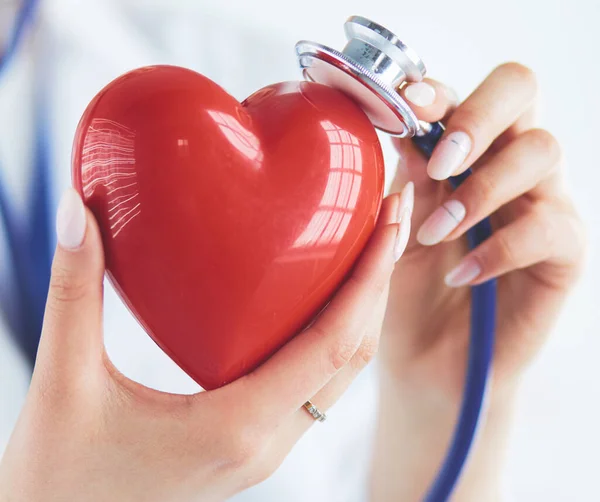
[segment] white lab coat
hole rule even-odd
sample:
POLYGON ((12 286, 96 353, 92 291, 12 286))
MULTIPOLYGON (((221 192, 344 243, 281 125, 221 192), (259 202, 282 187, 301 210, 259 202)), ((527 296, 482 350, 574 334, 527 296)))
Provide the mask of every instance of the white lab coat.
MULTIPOLYGON (((165 2, 136 8, 133 2, 91 1, 81 2, 61 0, 43 3, 34 36, 28 38, 0 84, 0 144, 2 176, 17 207, 23 209, 27 199, 27 186, 30 179, 32 132, 31 109, 36 78, 43 77, 49 112, 53 177, 52 195, 54 208, 61 192, 70 184, 70 149, 76 125, 87 103, 106 83, 128 70, 148 64, 167 63, 190 67, 210 77, 240 99, 265 85, 279 81, 300 78, 292 46, 277 43, 277 38, 232 21, 225 10, 169 8, 165 2)), ((305 501, 307 486, 321 500, 348 502, 366 500, 364 493, 369 457, 369 443, 376 404, 375 372, 371 368, 359 379, 341 402, 328 412, 330 421, 312 428, 273 477, 265 483, 233 498, 239 502, 305 501), (361 402, 360 411, 352 405, 361 402)), ((105 339, 108 352, 116 366, 128 376, 148 386, 171 392, 192 393, 200 388, 163 353, 142 330, 107 283, 105 306, 105 339)), ((0 448, 6 442, 26 388, 27 371, 5 333, 0 333, 2 412, 0 427, 0 448)), ((0 254, 5 279, 8 260, 0 254)))

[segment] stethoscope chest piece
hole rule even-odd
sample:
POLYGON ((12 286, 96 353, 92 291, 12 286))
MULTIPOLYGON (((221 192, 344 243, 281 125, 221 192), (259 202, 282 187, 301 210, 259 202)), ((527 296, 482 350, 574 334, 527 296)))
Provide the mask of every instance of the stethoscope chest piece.
POLYGON ((419 121, 408 105, 399 94, 400 87, 406 82, 416 82, 422 80, 426 72, 424 64, 414 51, 401 42, 393 33, 380 25, 360 16, 351 16, 345 24, 345 31, 348 42, 342 52, 337 51, 321 44, 308 41, 299 41, 296 46, 296 53, 305 78, 340 90, 354 99, 366 113, 375 127, 394 136, 407 137, 414 136, 419 129, 419 121))

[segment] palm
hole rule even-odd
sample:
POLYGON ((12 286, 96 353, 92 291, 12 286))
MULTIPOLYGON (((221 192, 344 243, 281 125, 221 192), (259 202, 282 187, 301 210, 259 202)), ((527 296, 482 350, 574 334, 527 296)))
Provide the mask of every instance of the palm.
MULTIPOLYGON (((470 292, 468 288, 453 289, 444 285, 444 275, 467 253, 467 246, 464 238, 430 247, 420 246, 413 237, 424 220, 441 202, 450 189, 448 183, 435 182, 427 177, 425 160, 411 147, 404 145, 398 175, 392 190, 400 189, 409 179, 415 182, 415 209, 413 218, 414 232, 406 252, 396 267, 392 284, 383 340, 382 360, 394 370, 423 385, 439 386, 443 382, 443 392, 459 392, 462 387, 469 333, 470 292)), ((514 376, 535 353, 553 320, 552 315, 564 297, 566 286, 560 283, 560 275, 565 275, 555 266, 544 263, 512 272, 498 279, 498 314, 495 371, 496 377, 514 376)), ((523 196, 503 207, 491 218, 494 228, 502 226, 527 210, 532 201, 528 196, 523 196)))

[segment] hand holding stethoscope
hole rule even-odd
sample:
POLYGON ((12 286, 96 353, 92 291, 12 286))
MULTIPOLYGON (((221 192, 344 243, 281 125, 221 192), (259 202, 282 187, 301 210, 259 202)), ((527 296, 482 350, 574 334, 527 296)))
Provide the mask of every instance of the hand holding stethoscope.
POLYGON ((500 460, 516 384, 523 370, 538 351, 549 332, 569 290, 582 267, 585 245, 583 227, 562 181, 562 159, 558 143, 547 131, 536 129, 537 85, 532 71, 515 63, 499 66, 459 107, 445 85, 428 80, 433 89, 419 83, 407 93, 421 106, 412 107, 420 119, 430 121, 444 119, 448 131, 428 164, 409 140, 397 141, 401 157, 398 174, 392 189, 397 191, 409 180, 414 181, 416 196, 414 219, 415 236, 394 273, 382 342, 381 359, 384 369, 383 399, 390 403, 391 411, 399 415, 396 423, 379 428, 379 453, 388 452, 387 462, 379 462, 373 472, 378 479, 373 486, 380 487, 384 479, 394 480, 395 500, 417 500, 433 471, 431 455, 441 457, 455 421, 464 379, 470 300, 467 287, 498 276, 498 303, 494 374, 487 418, 457 500, 492 500, 491 495, 473 492, 473 487, 493 484, 498 480, 500 460), (491 215, 495 234, 473 251, 468 252, 463 233, 475 223, 491 215), (452 193, 446 183, 435 181, 463 171, 472 166, 474 174, 452 193), (388 442, 395 433, 398 447, 390 451, 388 442), (398 465, 402 466, 402 475, 398 475, 398 465))

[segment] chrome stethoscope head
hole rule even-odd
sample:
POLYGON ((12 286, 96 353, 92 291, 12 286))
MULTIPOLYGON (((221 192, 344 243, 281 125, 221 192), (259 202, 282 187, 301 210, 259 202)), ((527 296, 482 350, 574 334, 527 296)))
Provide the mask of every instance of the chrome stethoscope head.
POLYGON ((405 137, 415 136, 420 128, 418 119, 399 93, 400 87, 406 82, 419 82, 426 73, 425 65, 415 52, 403 43, 390 31, 378 24, 360 16, 352 16, 345 23, 345 33, 348 41, 342 52, 314 42, 301 41, 296 44, 296 52, 300 66, 306 79, 336 88, 353 98, 367 114, 375 127, 394 136, 405 137))

